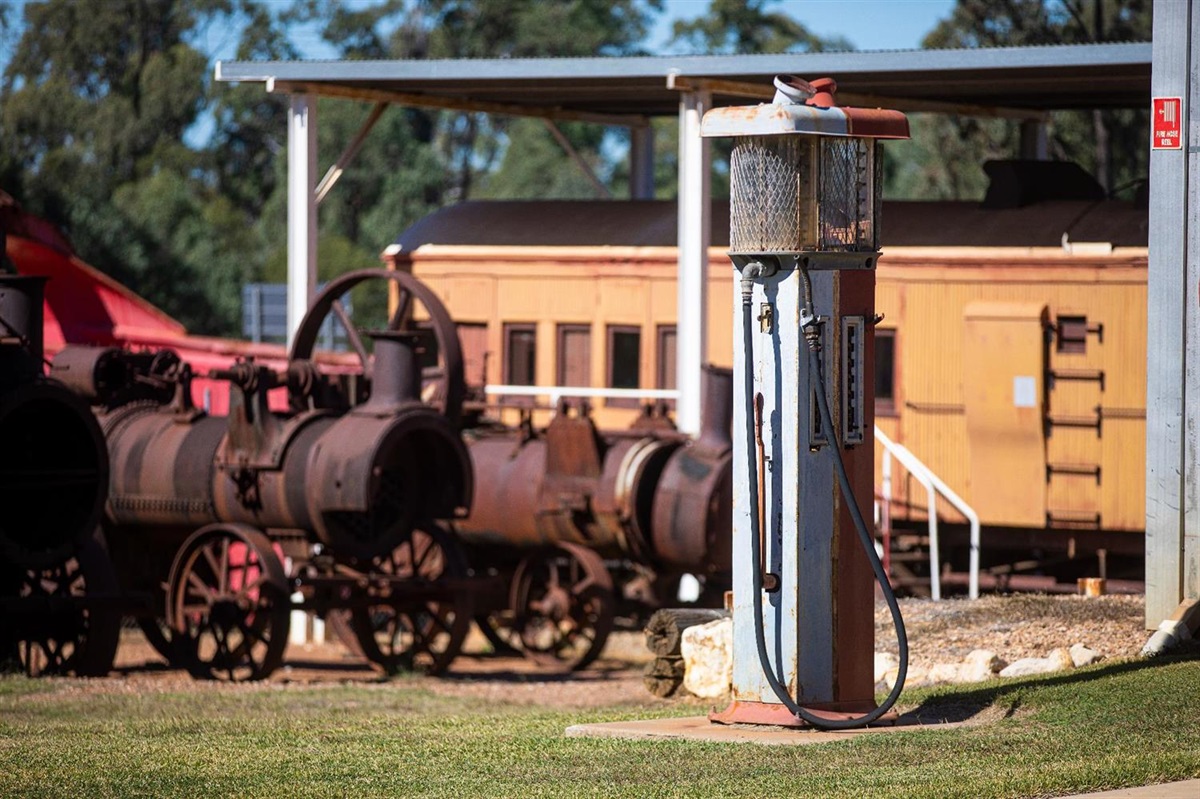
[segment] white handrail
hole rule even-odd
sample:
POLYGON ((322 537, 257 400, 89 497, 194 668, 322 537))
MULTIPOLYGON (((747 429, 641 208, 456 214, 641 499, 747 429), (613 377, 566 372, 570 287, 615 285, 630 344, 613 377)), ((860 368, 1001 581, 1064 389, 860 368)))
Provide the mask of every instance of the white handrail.
POLYGON ((891 474, 890 459, 894 456, 926 490, 930 548, 931 594, 935 601, 941 599, 940 573, 940 555, 938 543, 938 527, 936 507, 936 494, 940 494, 968 519, 971 527, 969 562, 969 598, 976 599, 979 595, 979 558, 981 537, 979 517, 975 511, 925 464, 903 445, 892 441, 876 426, 874 431, 875 437, 884 448, 884 472, 887 476, 884 492, 887 497, 891 496, 890 478, 891 474))
POLYGON ((563 397, 579 397, 617 399, 679 399, 680 391, 673 389, 638 389, 595 387, 504 385, 488 385, 483 389, 487 395, 528 396, 545 396, 549 398, 552 406, 557 406, 559 399, 563 397))

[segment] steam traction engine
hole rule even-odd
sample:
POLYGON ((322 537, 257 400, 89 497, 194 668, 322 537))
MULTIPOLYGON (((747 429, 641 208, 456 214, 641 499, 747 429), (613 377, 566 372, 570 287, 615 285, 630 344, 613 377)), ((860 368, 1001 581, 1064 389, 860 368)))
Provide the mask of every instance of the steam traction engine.
POLYGON ((398 272, 388 276, 400 289, 403 309, 419 299, 432 317, 444 366, 428 382, 437 406, 422 401, 419 354, 429 342, 429 328, 410 327, 408 313, 397 313, 386 328, 365 334, 345 320, 356 357, 319 365, 311 357, 320 316, 347 317, 339 297, 365 277, 355 272, 335 282, 318 300, 299 333, 285 371, 243 361, 209 376, 230 381, 230 416, 214 417, 192 405, 191 369, 168 350, 137 354, 115 349, 67 347, 55 360, 53 372, 94 403, 111 453, 113 472, 106 517, 113 553, 128 590, 151 592, 158 607, 153 619, 142 619, 149 639, 168 659, 202 677, 236 680, 265 678, 281 662, 293 608, 341 615, 364 655, 388 669, 415 666, 438 672, 455 656, 471 621, 471 593, 462 559, 440 522, 466 511, 473 486, 469 462, 456 425, 462 393, 461 360, 445 309, 421 283, 398 272), (279 414, 270 408, 270 391, 286 392, 289 411, 279 414))
POLYGON ((582 668, 600 653, 621 603, 652 607, 671 590, 682 572, 696 574, 721 589, 727 585, 730 560, 729 520, 731 513, 731 375, 728 370, 710 369, 706 371, 703 434, 691 443, 662 418, 644 417, 626 431, 597 431, 584 406, 572 408, 562 402, 547 428, 538 434, 527 424, 516 430, 476 428, 466 434, 477 481, 471 515, 453 524, 477 570, 503 575, 509 592, 476 620, 497 648, 512 647, 544 665, 582 668))
MULTIPOLYGON (((152 597, 155 611, 138 619, 149 640, 168 660, 206 678, 262 679, 281 663, 292 609, 320 613, 339 638, 388 671, 415 667, 439 673, 456 657, 473 617, 499 650, 515 648, 544 665, 579 669, 599 655, 623 599, 650 605, 671 581, 688 571, 724 588, 729 570, 731 374, 726 370, 709 370, 703 435, 690 443, 661 418, 647 418, 628 431, 598 432, 584 408, 562 407, 547 429, 494 427, 460 418, 464 395, 461 352, 453 320, 427 286, 402 271, 364 270, 335 280, 319 295, 299 328, 285 369, 245 361, 209 374, 230 383, 229 417, 212 416, 193 405, 192 372, 170 349, 137 353, 113 348, 66 347, 55 359, 53 373, 93 404, 108 443, 113 473, 104 522, 125 592, 152 597), (349 317, 347 295, 379 280, 393 288, 390 318, 366 332, 349 317), (332 315, 352 353, 316 352, 318 335, 332 315)), ((353 305, 360 312, 373 298, 359 293, 353 305)))
POLYGON ((0 667, 13 662, 31 676, 47 673, 101 675, 110 670, 119 636, 120 612, 116 603, 116 577, 98 527, 108 482, 108 460, 103 437, 88 407, 63 385, 44 376, 42 334, 44 277, 0 275, 0 667))
MULTIPOLYGON (((544 667, 582 668, 599 655, 621 604, 654 604, 654 593, 684 572, 697 574, 722 587, 728 584, 732 445, 730 439, 732 379, 728 370, 711 369, 707 378, 704 429, 698 441, 689 442, 664 420, 646 418, 627 431, 597 431, 584 408, 562 406, 546 430, 536 431, 528 422, 515 429, 483 423, 473 414, 460 422, 474 484, 469 511, 448 522, 453 542, 439 531, 430 539, 452 575, 462 568, 454 542, 462 545, 471 580, 441 580, 442 587, 457 586, 455 623, 469 607, 481 629, 499 652, 519 651, 544 667)), ((457 423, 463 403, 462 358, 455 325, 437 298, 422 284, 402 271, 366 270, 332 282, 318 298, 298 330, 290 367, 311 362, 318 333, 332 314, 365 364, 355 327, 339 298, 367 282, 385 281, 402 289, 392 300, 391 327, 409 326, 425 333, 422 397, 457 423)), ((335 632, 353 644, 372 643, 361 615, 347 628, 345 613, 333 609, 325 616, 335 632)), ((441 483, 431 449, 420 447, 414 460, 427 480, 441 483)), ((408 574, 410 555, 400 550, 380 562, 408 574)), ((359 293, 353 307, 359 312, 372 299, 359 293)), ((388 618, 388 613, 374 613, 376 626, 388 618)), ((448 663, 454 652, 446 651, 438 664, 448 663)), ((379 369, 380 349, 376 343, 375 370, 379 369)), ((404 502, 419 502, 422 492, 404 502)))

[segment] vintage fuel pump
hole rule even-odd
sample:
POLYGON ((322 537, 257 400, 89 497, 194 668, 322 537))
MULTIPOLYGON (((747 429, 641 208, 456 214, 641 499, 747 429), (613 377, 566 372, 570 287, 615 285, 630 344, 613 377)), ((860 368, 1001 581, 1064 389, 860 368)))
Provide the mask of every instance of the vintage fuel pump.
POLYGON ((831 78, 809 82, 779 75, 773 104, 713 109, 703 119, 702 136, 736 138, 730 162, 731 194, 730 257, 735 268, 734 350, 733 703, 711 719, 724 723, 760 723, 833 729, 861 726, 882 718, 900 694, 908 661, 904 626, 865 520, 871 518, 873 491, 873 389, 875 264, 879 255, 880 159, 877 140, 909 138, 907 118, 897 111, 837 107, 831 78), (874 699, 874 580, 883 587, 900 641, 900 675, 888 699, 877 708, 874 699))

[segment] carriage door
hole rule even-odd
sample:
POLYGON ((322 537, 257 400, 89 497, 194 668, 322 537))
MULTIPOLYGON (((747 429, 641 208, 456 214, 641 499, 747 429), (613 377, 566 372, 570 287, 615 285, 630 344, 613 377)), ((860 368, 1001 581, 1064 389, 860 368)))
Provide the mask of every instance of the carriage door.
POLYGON ((1047 502, 1045 414, 1046 400, 1046 332, 1047 310, 1045 304, 1021 303, 972 302, 964 309, 964 401, 969 449, 970 502, 987 524, 1038 527, 1046 525, 1047 502))

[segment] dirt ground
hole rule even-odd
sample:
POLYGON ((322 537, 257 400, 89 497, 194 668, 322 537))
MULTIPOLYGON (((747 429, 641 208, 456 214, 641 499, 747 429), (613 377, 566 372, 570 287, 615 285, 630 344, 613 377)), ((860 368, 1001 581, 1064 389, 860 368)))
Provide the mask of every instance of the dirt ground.
MULTIPOLYGON (((958 662, 975 649, 988 649, 1009 662, 1028 657, 1046 657, 1053 649, 1081 643, 1109 658, 1136 656, 1151 634, 1144 629, 1144 597, 1140 595, 1110 595, 1098 597, 1063 595, 1014 594, 1006 596, 984 596, 977 600, 952 599, 936 603, 929 600, 901 600, 901 609, 908 635, 911 660, 919 663, 958 662)), ((876 609, 876 650, 894 652, 896 641, 888 610, 881 602, 876 609)))
MULTIPOLYGON (((914 664, 958 661, 974 648, 990 649, 1009 662, 1023 657, 1044 656, 1055 648, 1082 643, 1111 658, 1136 656, 1149 635, 1144 629, 1142 596, 1112 596, 1098 597, 1015 595, 940 602, 913 599, 901 601, 914 664)), ((650 658, 639 631, 615 631, 601 658, 591 668, 576 674, 553 674, 522 658, 488 656, 483 638, 474 632, 448 674, 439 678, 417 677, 423 687, 439 694, 568 708, 596 707, 621 702, 643 703, 684 702, 706 708, 720 704, 719 700, 653 698, 642 686, 641 669, 650 658)), ((253 687, 195 682, 186 672, 169 668, 136 631, 125 631, 112 676, 101 680, 74 681, 73 689, 88 692, 145 692, 191 690, 245 690, 253 687)), ((268 683, 282 686, 381 682, 386 679, 370 665, 338 642, 290 644, 283 666, 272 675, 268 683)), ((887 608, 881 603, 876 607, 876 650, 894 650, 895 640, 887 608)))

